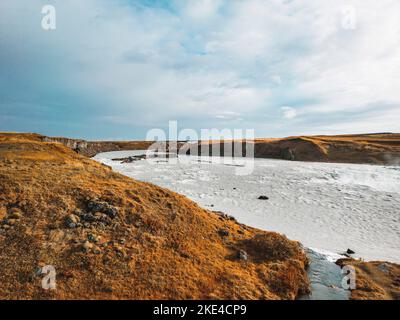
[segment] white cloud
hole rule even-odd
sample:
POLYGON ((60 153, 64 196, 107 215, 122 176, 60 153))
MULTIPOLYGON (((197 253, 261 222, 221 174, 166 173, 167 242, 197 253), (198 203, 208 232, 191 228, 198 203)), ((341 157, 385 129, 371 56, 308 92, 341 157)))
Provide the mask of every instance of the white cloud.
POLYGON ((297 112, 294 108, 285 106, 286 107, 281 107, 282 113, 283 113, 283 117, 287 119, 292 119, 296 117, 297 116, 297 112))
POLYGON ((274 75, 270 77, 272 78, 271 79, 273 82, 274 83, 278 85, 281 85, 282 84, 282 80, 280 76, 278 75, 274 75))
POLYGON ((185 119, 202 127, 214 126, 210 121, 241 119, 247 127, 261 128, 256 134, 266 136, 274 134, 269 129, 279 125, 283 133, 309 128, 311 123, 321 123, 314 126, 321 131, 337 128, 337 132, 358 128, 385 131, 400 131, 400 125, 393 121, 393 109, 382 108, 379 115, 380 123, 376 123, 376 116, 367 112, 370 105, 379 102, 400 106, 400 2, 396 0, 339 0, 334 4, 321 0, 271 1, 259 0, 234 1, 230 0, 204 0, 172 1, 173 11, 160 7, 129 5, 102 0, 55 2, 57 13, 57 31, 45 33, 40 28, 40 9, 43 1, 2 0, 0 6, 0 40, 5 50, 0 51, 0 68, 7 71, 0 73, 0 92, 6 105, 18 99, 71 100, 69 107, 79 113, 82 107, 112 125, 118 122, 152 126, 165 124, 172 119, 185 119), (356 10, 357 24, 354 30, 342 29, 343 7, 351 4, 356 10), (296 128, 290 128, 290 121, 276 120, 280 111, 286 119, 296 118, 296 128), (342 113, 349 114, 349 121, 343 122, 342 113), (75 101, 82 101, 81 105, 75 107, 75 101))

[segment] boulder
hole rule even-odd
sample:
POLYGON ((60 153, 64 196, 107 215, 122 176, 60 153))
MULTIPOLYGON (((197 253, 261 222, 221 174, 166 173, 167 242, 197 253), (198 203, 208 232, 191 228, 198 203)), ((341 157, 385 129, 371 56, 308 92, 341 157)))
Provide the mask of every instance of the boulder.
POLYGON ((229 232, 227 230, 223 229, 220 229, 219 228, 218 233, 221 237, 225 237, 229 236, 229 232))
POLYGON ((247 261, 248 260, 248 256, 246 251, 242 250, 241 250, 239 251, 238 252, 238 259, 241 260, 247 261))
POLYGON ((70 214, 66 219, 66 223, 67 227, 72 228, 76 228, 80 221, 80 219, 77 215, 73 214, 70 214))

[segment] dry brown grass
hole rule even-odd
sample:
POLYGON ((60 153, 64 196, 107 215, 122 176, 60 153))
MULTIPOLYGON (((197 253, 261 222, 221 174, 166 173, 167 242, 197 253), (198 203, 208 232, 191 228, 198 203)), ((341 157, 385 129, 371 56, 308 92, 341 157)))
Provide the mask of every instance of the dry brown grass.
POLYGON ((308 282, 305 270, 307 259, 299 244, 275 233, 270 233, 250 228, 199 207, 185 197, 153 185, 136 181, 116 173, 109 168, 78 154, 58 143, 42 142, 41 136, 26 134, 0 134, 0 299, 228 299, 291 299, 308 290, 308 282), (66 217, 77 210, 86 211, 89 199, 97 199, 118 209, 118 214, 111 224, 101 228, 94 225, 69 229, 65 221, 66 217), (40 287, 41 276, 35 275, 35 270, 44 265, 53 265, 57 272, 57 290, 45 291, 40 287), (86 253, 82 251, 82 246, 91 233, 101 237, 98 243, 93 246, 100 251, 90 250, 86 253), (240 249, 248 251, 248 261, 238 260, 237 253, 240 249), (22 214, 19 219, 10 219, 15 209, 22 214), (227 236, 221 236, 220 230, 226 230, 227 236))
POLYGON ((386 134, 372 134, 350 135, 322 136, 306 136, 292 137, 281 139, 256 139, 256 157, 270 157, 279 158, 281 150, 288 148, 294 151, 295 156, 295 160, 304 161, 330 162, 353 163, 388 164, 400 164, 400 134, 395 134, 390 133, 386 134))
POLYGON ((351 259, 341 259, 336 263, 340 266, 350 265, 354 267, 356 271, 356 289, 351 291, 351 299, 356 300, 400 300, 400 265, 397 264, 379 261, 367 262, 351 259))

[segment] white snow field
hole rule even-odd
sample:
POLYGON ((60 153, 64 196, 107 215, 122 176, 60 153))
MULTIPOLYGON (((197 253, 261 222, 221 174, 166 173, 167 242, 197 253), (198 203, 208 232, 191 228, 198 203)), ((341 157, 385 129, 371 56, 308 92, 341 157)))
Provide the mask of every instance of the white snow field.
POLYGON ((360 257, 366 260, 382 260, 400 263, 400 167, 346 164, 312 163, 265 159, 254 159, 254 169, 251 175, 240 176, 235 174, 237 168, 234 164, 224 163, 224 159, 218 157, 214 158, 189 156, 180 156, 178 163, 168 163, 166 159, 146 160, 123 164, 110 159, 142 154, 142 150, 99 153, 94 159, 111 166, 116 171, 133 178, 155 184, 185 195, 207 209, 224 212, 235 217, 240 222, 261 229, 285 234, 288 238, 300 241, 305 246, 321 254, 340 254, 350 248, 356 252, 355 257, 360 257), (257 200, 260 195, 268 196, 269 200, 257 200))

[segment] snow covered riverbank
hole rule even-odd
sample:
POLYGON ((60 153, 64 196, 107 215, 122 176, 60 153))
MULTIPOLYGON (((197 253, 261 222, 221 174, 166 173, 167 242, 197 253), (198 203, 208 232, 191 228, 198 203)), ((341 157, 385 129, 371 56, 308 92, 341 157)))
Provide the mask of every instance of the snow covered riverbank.
POLYGON ((390 167, 365 165, 293 162, 288 161, 264 159, 255 159, 253 174, 245 176, 235 175, 235 167, 224 163, 220 158, 203 158, 184 156, 186 159, 175 164, 168 163, 166 159, 145 160, 122 164, 111 159, 144 153, 139 151, 118 151, 98 154, 95 159, 113 167, 114 170, 136 179, 153 183, 185 195, 207 209, 226 212, 241 222, 254 227, 286 234, 289 238, 298 240, 308 247, 316 248, 335 253, 345 252, 347 248, 353 249, 359 257, 369 260, 381 260, 400 262, 400 167, 390 167), (261 194, 270 197, 267 201, 257 200, 261 194))

